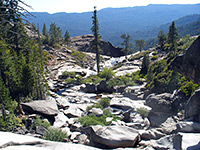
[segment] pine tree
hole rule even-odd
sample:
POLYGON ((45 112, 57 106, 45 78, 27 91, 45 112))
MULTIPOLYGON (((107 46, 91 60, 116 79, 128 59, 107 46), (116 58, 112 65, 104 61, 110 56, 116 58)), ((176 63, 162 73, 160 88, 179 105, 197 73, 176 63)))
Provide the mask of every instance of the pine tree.
POLYGON ((53 24, 50 24, 50 28, 49 32, 50 36, 50 45, 52 45, 52 46, 57 43, 61 41, 62 39, 62 32, 59 26, 58 28, 55 23, 51 23, 53 24))
POLYGON ((68 31, 67 29, 64 36, 64 40, 67 46, 70 46, 70 41, 71 43, 70 36, 68 31))
POLYGON ((164 46, 164 45, 167 39, 165 33, 161 30, 158 34, 157 38, 158 42, 159 46, 160 45, 162 51, 164 46))
POLYGON ((93 25, 91 29, 93 33, 94 37, 94 40, 92 42, 93 50, 95 50, 96 54, 97 71, 99 74, 100 70, 100 65, 99 67, 100 61, 100 53, 99 55, 100 47, 99 48, 100 41, 99 26, 97 16, 97 11, 95 6, 94 8, 94 13, 92 17, 93 21, 93 25))
POLYGON ((175 44, 178 38, 178 34, 175 24, 175 22, 173 21, 169 28, 168 35, 168 43, 171 44, 175 44))
POLYGON ((142 51, 142 49, 145 45, 146 44, 144 40, 140 39, 141 40, 135 40, 135 46, 138 47, 140 52, 142 51))
POLYGON ((47 31, 46 24, 44 23, 42 31, 42 33, 45 37, 44 41, 42 42, 45 44, 49 44, 49 35, 47 31))
POLYGON ((148 54, 145 54, 143 58, 141 72, 140 70, 140 74, 146 75, 148 72, 149 67, 150 63, 149 56, 148 54))
POLYGON ((130 43, 131 37, 130 35, 122 34, 120 37, 124 40, 121 44, 124 48, 121 50, 124 52, 125 56, 126 56, 131 53, 133 49, 130 47, 134 46, 130 43))

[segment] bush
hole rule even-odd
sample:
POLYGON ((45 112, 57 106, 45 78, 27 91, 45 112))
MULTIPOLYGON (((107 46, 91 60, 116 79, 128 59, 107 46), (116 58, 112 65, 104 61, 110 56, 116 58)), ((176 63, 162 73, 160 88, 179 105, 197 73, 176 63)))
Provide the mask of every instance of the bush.
POLYGON ((104 114, 100 117, 98 117, 94 114, 90 114, 87 116, 81 117, 80 116, 78 120, 82 125, 84 127, 94 125, 102 125, 102 126, 106 125, 110 125, 111 122, 116 120, 119 119, 121 119, 112 114, 107 110, 104 110, 103 113, 104 114), (109 117, 113 117, 113 119, 111 121, 107 122, 106 123, 106 118, 109 117))
POLYGON ((151 59, 153 61, 157 59, 158 57, 158 55, 154 55, 156 56, 152 56, 151 59))
POLYGON ((151 54, 153 55, 157 55, 158 53, 159 52, 155 51, 151 54))
POLYGON ((96 84, 100 83, 103 79, 104 81, 104 78, 100 78, 100 77, 96 75, 92 75, 87 78, 83 79, 82 78, 80 82, 82 83, 81 84, 91 83, 96 84))
POLYGON ((85 53, 78 51, 72 50, 72 54, 71 55, 76 59, 77 63, 83 62, 87 62, 88 61, 88 57, 85 53))
POLYGON ((115 74, 112 69, 113 68, 104 68, 104 70, 98 73, 98 76, 101 78, 105 78, 106 80, 107 81, 111 79, 111 78, 115 76, 115 74))
POLYGON ((185 95, 190 97, 195 90, 199 87, 196 83, 195 85, 192 81, 188 81, 184 78, 186 77, 182 77, 180 81, 180 89, 185 95))
POLYGON ((66 136, 68 136, 66 132, 64 132, 60 129, 55 129, 52 128, 48 129, 45 133, 43 137, 43 139, 53 141, 62 142, 66 141, 64 139, 68 137, 66 136))
POLYGON ((87 112, 93 108, 98 108, 103 109, 109 106, 110 104, 110 99, 108 98, 103 98, 101 99, 96 103, 93 105, 87 107, 86 110, 87 112))
POLYGON ((38 126, 42 126, 47 129, 47 128, 51 126, 51 124, 49 122, 45 121, 38 116, 36 116, 36 120, 35 118, 33 125, 32 123, 31 129, 35 129, 37 125, 38 126))
POLYGON ((62 78, 73 78, 77 75, 76 74, 75 72, 71 72, 66 71, 62 72, 62 78))
POLYGON ((148 117, 149 113, 149 110, 143 107, 139 108, 137 108, 136 112, 142 116, 143 117, 148 117))

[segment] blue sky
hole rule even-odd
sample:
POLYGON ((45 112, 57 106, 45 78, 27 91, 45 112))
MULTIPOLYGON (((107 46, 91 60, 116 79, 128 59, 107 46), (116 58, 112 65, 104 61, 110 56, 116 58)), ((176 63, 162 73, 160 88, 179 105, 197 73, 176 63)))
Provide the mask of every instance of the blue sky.
POLYGON ((96 6, 98 10, 104 8, 111 7, 115 8, 124 7, 145 6, 149 4, 193 4, 200 3, 200 0, 23 0, 25 3, 31 6, 32 6, 33 10, 28 9, 30 10, 28 11, 35 12, 47 12, 51 13, 62 12, 82 12, 93 11, 93 7, 96 6))

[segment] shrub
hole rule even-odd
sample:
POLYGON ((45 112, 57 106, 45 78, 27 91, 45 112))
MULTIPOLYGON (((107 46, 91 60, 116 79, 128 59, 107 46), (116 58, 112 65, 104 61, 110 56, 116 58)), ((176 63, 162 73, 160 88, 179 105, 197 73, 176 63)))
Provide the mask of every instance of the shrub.
POLYGON ((100 99, 98 103, 104 108, 108 107, 110 104, 110 99, 108 98, 104 98, 100 99))
POLYGON ((94 125, 102 125, 102 126, 106 125, 110 125, 111 122, 115 120, 119 119, 119 118, 112 114, 107 110, 104 110, 103 113, 104 114, 100 117, 98 117, 94 114, 90 114, 87 116, 81 117, 80 116, 78 120, 82 125, 84 127, 94 125), (106 123, 106 118, 109 117, 113 117, 113 119, 111 121, 107 122, 106 123))
POLYGON ((103 98, 101 99, 96 103, 92 105, 87 107, 86 110, 87 112, 93 108, 98 108, 103 109, 109 106, 110 104, 110 99, 108 98, 103 98))
POLYGON ((112 69, 113 68, 104 68, 104 70, 98 73, 98 76, 101 78, 105 78, 106 80, 107 81, 111 79, 111 78, 115 76, 115 74, 112 69))
POLYGON ((158 55, 155 55, 151 57, 152 62, 153 61, 157 59, 158 57, 158 55))
POLYGON ((57 129, 49 128, 45 133, 43 137, 43 139, 53 141, 64 142, 65 140, 64 139, 68 137, 66 136, 68 136, 66 132, 64 132, 60 129, 57 129))
POLYGON ((72 50, 72 54, 71 55, 75 58, 78 63, 81 62, 87 62, 88 61, 88 57, 85 53, 78 51, 72 50))
POLYGON ((66 71, 62 72, 62 78, 73 78, 77 75, 76 74, 75 72, 71 72, 66 71))
POLYGON ((80 83, 81 81, 81 84, 92 83, 97 84, 101 82, 101 81, 105 79, 103 78, 98 77, 100 76, 94 75, 90 75, 92 76, 87 77, 89 78, 81 79, 80 83))
POLYGON ((180 90, 187 96, 191 96, 194 91, 199 87, 196 83, 195 85, 192 81, 188 81, 184 78, 186 77, 182 77, 180 81, 180 90))
POLYGON ((49 122, 45 121, 38 116, 36 116, 36 120, 35 118, 33 125, 32 123, 31 129, 35 129, 37 125, 38 126, 42 126, 47 129, 47 128, 51 126, 51 124, 49 122))
POLYGON ((143 107, 139 108, 137 108, 136 112, 142 116, 143 117, 148 117, 149 113, 149 110, 143 107))
POLYGON ((151 54, 153 55, 157 55, 158 53, 159 52, 155 51, 151 54))

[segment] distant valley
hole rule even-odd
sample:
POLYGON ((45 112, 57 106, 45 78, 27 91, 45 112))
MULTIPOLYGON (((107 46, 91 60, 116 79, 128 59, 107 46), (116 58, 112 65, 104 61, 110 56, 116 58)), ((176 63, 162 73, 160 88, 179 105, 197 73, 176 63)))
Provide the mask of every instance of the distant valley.
MULTIPOLYGON (((146 40, 150 39, 155 38, 160 30, 167 32, 169 26, 171 22, 175 20, 175 22, 180 32, 184 29, 184 33, 182 33, 182 36, 189 33, 190 35, 190 31, 185 32, 185 28, 187 28, 196 24, 195 31, 193 34, 196 34, 200 25, 198 22, 200 18, 200 4, 176 5, 162 5, 153 4, 146 6, 131 7, 123 8, 109 8, 103 9, 98 11, 98 18, 100 26, 100 32, 102 39, 110 42, 115 45, 120 46, 121 40, 120 35, 124 33, 131 35, 132 40, 138 39, 142 39, 146 40)), ((28 20, 32 23, 33 22, 37 25, 38 23, 41 32, 44 23, 46 23, 48 29, 50 24, 55 22, 61 29, 64 35, 66 28, 69 32, 71 37, 76 36, 83 35, 92 33, 90 29, 92 24, 92 12, 78 13, 66 13, 62 12, 60 13, 50 14, 43 12, 33 12, 34 18, 33 17, 28 20)))

